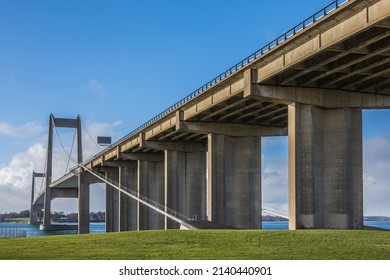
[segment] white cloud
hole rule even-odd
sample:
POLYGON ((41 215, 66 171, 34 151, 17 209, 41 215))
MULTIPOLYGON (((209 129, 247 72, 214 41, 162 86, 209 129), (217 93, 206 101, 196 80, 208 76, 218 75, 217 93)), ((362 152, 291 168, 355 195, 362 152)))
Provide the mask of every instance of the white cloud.
POLYGON ((265 208, 277 210, 285 210, 283 211, 278 211, 284 214, 288 211, 288 175, 287 158, 282 158, 274 159, 268 158, 263 156, 263 163, 262 186, 262 207, 265 208))
POLYGON ((25 187, 31 184, 31 178, 34 165, 38 165, 43 160, 44 162, 44 156, 46 152, 41 144, 36 144, 29 148, 27 152, 14 155, 11 161, 7 166, 0 168, 0 185, 7 185, 19 190, 27 188, 25 187))
POLYGON ((1 199, 0 208, 0 213, 13 211, 18 212, 22 210, 29 209, 29 203, 31 195, 31 191, 32 173, 35 167, 36 166, 43 167, 45 160, 46 151, 42 144, 37 143, 24 152, 15 154, 7 165, 0 167, 0 195, 1 199))
POLYGON ((390 135, 379 137, 369 139, 364 142, 364 168, 363 172, 364 192, 364 211, 366 215, 386 215, 390 216, 390 148, 390 135))
MULTIPOLYGON (((15 154, 9 162, 0 164, 0 213, 25 210, 30 208, 32 173, 33 171, 40 172, 45 172, 44 166, 46 159, 46 137, 40 136, 36 143, 32 145, 25 151, 15 154)), ((53 162, 53 181, 65 174, 68 161, 68 158, 58 140, 56 135, 54 135, 53 162)), ((85 124, 86 128, 95 142, 97 135, 111 136, 115 135, 114 128, 122 123, 118 121, 112 124, 106 123, 95 123, 85 124)), ((85 159, 97 153, 100 149, 93 142, 83 127, 83 151, 85 159)), ((73 211, 77 211, 76 203, 70 199, 56 199, 52 201, 54 206, 53 211, 63 211, 68 212, 73 211)), ((101 197, 104 190, 91 191, 91 209, 95 211, 105 208, 101 197), (100 209, 97 208, 100 204, 100 209)), ((67 130, 58 130, 58 132, 65 149, 70 152, 74 133, 71 129, 67 130)), ((76 159, 76 145, 72 154, 72 158, 76 159)), ((71 161, 68 167, 72 167, 76 164, 71 161)))
POLYGON ((44 127, 39 124, 35 122, 29 122, 25 124, 18 127, 12 125, 7 122, 0 122, 0 134, 3 134, 7 136, 23 138, 32 137, 37 135, 43 131, 44 131, 44 127))
POLYGON ((0 185, 9 185, 17 189, 23 189, 28 183, 27 178, 29 174, 31 178, 31 173, 33 169, 33 163, 22 154, 18 154, 13 157, 11 162, 9 166, 0 169, 0 185))
POLYGON ((104 87, 98 80, 92 79, 85 84, 86 85, 81 86, 81 90, 82 90, 85 92, 95 94, 99 96, 100 97, 104 97, 106 93, 106 91, 104 87))
POLYGON ((0 213, 13 212, 19 212, 23 210, 29 209, 29 200, 30 196, 27 198, 23 192, 19 190, 12 188, 12 186, 8 185, 0 185, 0 213))

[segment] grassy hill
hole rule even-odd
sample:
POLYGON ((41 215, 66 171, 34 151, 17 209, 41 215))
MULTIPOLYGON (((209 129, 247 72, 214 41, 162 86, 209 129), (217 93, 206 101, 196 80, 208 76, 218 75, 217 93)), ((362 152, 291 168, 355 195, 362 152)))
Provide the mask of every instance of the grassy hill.
POLYGON ((332 259, 336 260, 349 259, 355 260, 360 259, 390 259, 390 231, 370 230, 303 230, 296 231, 244 230, 209 230, 189 231, 170 230, 166 231, 149 231, 78 235, 48 236, 12 239, 0 239, 0 259, 43 259, 47 260, 56 259, 69 259, 73 260, 84 259, 90 260, 97 259, 103 260, 138 259, 165 259, 195 260, 230 259, 244 260, 269 259, 295 259, 299 260, 310 259, 332 259))

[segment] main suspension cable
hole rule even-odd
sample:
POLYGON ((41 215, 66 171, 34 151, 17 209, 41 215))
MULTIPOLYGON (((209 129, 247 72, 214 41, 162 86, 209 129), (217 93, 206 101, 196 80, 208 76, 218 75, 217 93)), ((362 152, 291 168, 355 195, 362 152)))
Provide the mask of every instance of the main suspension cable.
MULTIPOLYGON (((46 150, 45 162, 44 167, 44 173, 43 171, 44 177, 42 177, 40 188, 38 192, 37 193, 37 198, 41 193, 42 191, 43 193, 43 189, 44 181, 46 180, 47 164, 47 160, 48 150, 46 150)), ((35 181, 35 178, 34 179, 35 181)))
MULTIPOLYGON (((73 150, 76 137, 77 130, 75 130, 74 133, 72 144, 70 152, 70 156, 72 154, 73 150)), ((67 173, 70 161, 70 158, 68 158, 68 160, 67 165, 65 170, 64 175, 67 173)))
POLYGON ((80 119, 80 121, 84 129, 91 140, 99 150, 102 150, 102 147, 98 145, 91 135, 90 134, 85 125, 82 119, 80 119))
POLYGON ((54 120, 52 120, 55 133, 63 150, 68 157, 70 161, 71 159, 76 165, 78 164, 76 160, 75 161, 69 153, 68 153, 63 144, 60 138, 54 122, 54 120))

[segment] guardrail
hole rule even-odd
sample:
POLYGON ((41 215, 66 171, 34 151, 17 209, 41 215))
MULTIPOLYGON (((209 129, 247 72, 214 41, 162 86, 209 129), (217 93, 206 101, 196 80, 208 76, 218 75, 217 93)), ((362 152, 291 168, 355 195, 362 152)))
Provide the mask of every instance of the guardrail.
POLYGON ((145 128, 168 114, 211 87, 225 79, 254 60, 260 57, 269 51, 316 22, 334 10, 352 0, 336 0, 304 20, 283 34, 234 65, 219 75, 214 78, 191 93, 170 107, 166 109, 145 123, 124 136, 101 152, 97 154, 97 156, 102 154, 105 151, 118 144, 129 137, 141 131, 145 128))
POLYGON ((164 204, 160 203, 145 196, 136 191, 132 190, 129 188, 115 181, 108 178, 104 178, 97 172, 88 168, 81 164, 79 164, 79 167, 86 172, 88 172, 102 181, 133 199, 139 202, 149 208, 169 218, 170 219, 188 227, 189 228, 196 228, 186 222, 193 219, 179 212, 169 208, 164 204))
POLYGON ((27 230, 24 230, 12 227, 4 227, 0 226, 0 238, 10 238, 25 237, 27 236, 26 231, 27 230))

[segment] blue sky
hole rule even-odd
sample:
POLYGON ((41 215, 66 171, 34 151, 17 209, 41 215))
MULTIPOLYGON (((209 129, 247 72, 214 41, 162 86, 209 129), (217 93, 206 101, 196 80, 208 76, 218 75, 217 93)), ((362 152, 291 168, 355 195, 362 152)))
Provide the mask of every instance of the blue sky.
MULTIPOLYGON (((28 208, 31 169, 39 170, 46 143, 48 119, 51 112, 56 116, 73 118, 79 113, 91 134, 112 135, 114 139, 118 139, 148 120, 231 66, 329 3, 329 0, 231 1, 214 0, 118 1, 52 1, 2 0, 0 4, 0 152, 0 212, 15 211, 28 208)), ((287 145, 285 138, 265 139, 263 153, 264 160, 263 193, 269 193, 267 203, 286 209, 286 185, 287 145), (282 178, 278 182, 274 177, 282 178)), ((374 142, 379 154, 390 147, 389 111, 364 112, 364 134, 365 144, 374 142)), ((380 161, 371 153, 365 166, 368 183, 381 188, 368 191, 369 201, 376 201, 371 193, 379 193, 389 201, 390 195, 386 184, 387 176, 369 168, 379 165, 383 168, 390 165, 390 158, 380 161)), ((378 203, 378 207, 366 207, 368 214, 385 214, 390 216, 390 208, 378 203)), ((71 138, 68 132, 63 138, 71 138)), ((87 152, 91 153, 95 151, 92 147, 87 152)))

